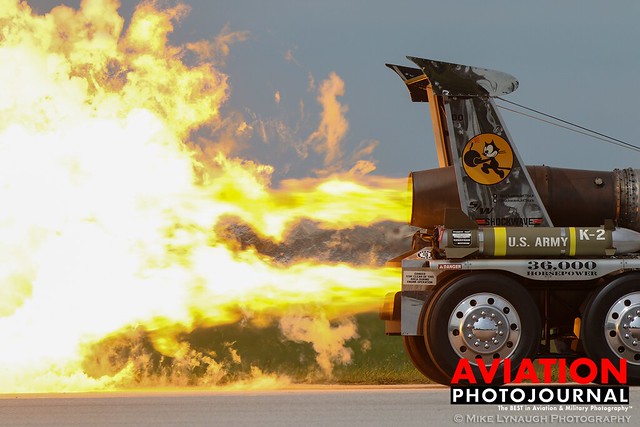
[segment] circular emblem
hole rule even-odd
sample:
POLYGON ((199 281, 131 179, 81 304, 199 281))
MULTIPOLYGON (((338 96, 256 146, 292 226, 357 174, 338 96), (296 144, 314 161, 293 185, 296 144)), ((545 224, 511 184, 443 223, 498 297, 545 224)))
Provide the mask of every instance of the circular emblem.
POLYGON ((421 249, 417 254, 418 257, 424 259, 430 259, 431 257, 431 251, 427 249, 421 249))
POLYGON ((483 133, 475 136, 467 143, 462 153, 463 161, 463 166, 466 173, 474 182, 484 185, 491 185, 499 183, 509 175, 513 165, 513 152, 509 144, 505 139, 498 135, 489 133, 483 133))

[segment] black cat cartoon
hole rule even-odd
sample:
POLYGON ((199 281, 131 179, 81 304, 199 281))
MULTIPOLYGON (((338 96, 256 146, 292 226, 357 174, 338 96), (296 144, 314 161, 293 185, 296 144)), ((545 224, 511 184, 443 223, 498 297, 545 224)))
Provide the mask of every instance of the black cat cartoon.
POLYGON ((500 168, 499 163, 496 158, 498 154, 504 154, 504 151, 499 151, 493 140, 489 143, 485 143, 483 151, 483 155, 488 159, 482 161, 481 169, 485 174, 489 174, 489 170, 493 170, 500 178, 504 178, 504 171, 500 168))

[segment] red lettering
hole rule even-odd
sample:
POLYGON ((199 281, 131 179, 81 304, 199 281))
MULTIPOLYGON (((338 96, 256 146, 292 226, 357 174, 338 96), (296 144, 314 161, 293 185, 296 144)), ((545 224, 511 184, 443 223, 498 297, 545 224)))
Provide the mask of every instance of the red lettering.
POLYGON ((519 367, 514 380, 514 383, 521 383, 525 379, 529 379, 533 383, 539 383, 539 381, 531 360, 532 359, 525 358, 519 367))
POLYGON ((567 382, 566 371, 567 367, 566 366, 566 359, 562 358, 558 360, 559 364, 558 369, 558 382, 561 383, 565 383, 567 382))
POLYGON ((505 384, 510 383, 511 381, 511 361, 509 358, 505 358, 507 359, 504 359, 503 371, 504 375, 504 380, 505 384))
POLYGON ((500 359, 493 359, 490 370, 488 372, 485 364, 483 359, 477 359, 478 367, 481 374, 483 380, 485 384, 491 384, 497 372, 500 363, 500 359))
MULTIPOLYGON (((601 359, 599 369, 595 362, 587 358, 580 358, 573 361, 568 368, 570 380, 580 384, 585 384, 595 381, 599 371, 602 384, 608 384, 612 381, 621 384, 627 384, 627 359, 620 359, 619 365, 608 359, 601 359)), ((485 363, 483 359, 479 358, 475 360, 482 380, 486 384, 491 384, 495 380, 500 368, 500 364, 502 364, 504 384, 512 382, 512 368, 511 359, 493 359, 490 366, 485 363)), ((565 358, 541 358, 536 361, 543 369, 543 383, 553 383, 553 368, 556 364, 558 371, 557 383, 567 383, 567 363, 565 358)), ((462 381, 466 381, 470 384, 478 384, 470 361, 464 358, 459 360, 451 384, 456 384, 462 381)), ((521 383, 526 380, 536 383, 541 383, 531 359, 525 358, 521 362, 512 383, 521 383)))
POLYGON ((551 376, 552 378, 552 366, 556 364, 557 360, 557 359, 552 358, 549 358, 545 359, 538 359, 537 362, 544 367, 543 376, 543 382, 546 383, 551 383, 552 381, 551 376))
POLYGON ((578 383, 582 384, 586 384, 592 382, 596 378, 598 370, 596 364, 592 360, 585 358, 580 358, 572 362, 569 368, 570 375, 572 380, 578 383), (583 377, 579 375, 578 371, 581 366, 586 366, 589 371, 587 375, 583 377))
POLYGON ((627 384, 627 359, 620 359, 620 365, 618 371, 612 361, 608 359, 601 359, 601 380, 602 384, 609 384, 609 374, 612 374, 616 382, 620 384, 627 384))
POLYGON ((468 359, 460 358, 458 362, 457 366, 451 381, 452 384, 458 384, 462 380, 468 380, 470 384, 476 384, 476 380, 472 370, 468 359))
MULTIPOLYGON (((558 373, 557 383, 567 383, 567 369, 569 373, 569 379, 580 384, 585 384, 593 382, 600 371, 600 380, 602 384, 608 384, 612 382, 623 384, 627 384, 627 359, 620 359, 619 365, 608 359, 601 359, 599 368, 593 360, 586 358, 575 359, 567 368, 567 361, 563 358, 543 358, 536 361, 543 369, 543 383, 553 383, 553 368, 557 365, 558 373)), ((486 385, 494 382, 502 363, 504 384, 512 383, 512 367, 511 359, 493 359, 490 366, 485 363, 483 359, 475 359, 482 380, 486 385)), ((521 383, 526 380, 536 384, 541 382, 530 358, 524 358, 521 362, 513 379, 513 383, 521 383)), ((470 360, 464 358, 459 360, 451 384, 457 384, 461 381, 466 381, 470 384, 478 384, 470 360)))

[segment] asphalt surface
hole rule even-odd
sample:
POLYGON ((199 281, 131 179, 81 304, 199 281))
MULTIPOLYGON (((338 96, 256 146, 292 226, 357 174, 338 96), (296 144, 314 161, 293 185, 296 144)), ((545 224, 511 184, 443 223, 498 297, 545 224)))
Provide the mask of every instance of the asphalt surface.
POLYGON ((576 426, 581 425, 637 425, 640 421, 640 388, 632 388, 628 413, 620 413, 591 408, 585 412, 569 411, 547 411, 528 412, 499 409, 497 405, 450 405, 450 389, 442 387, 411 386, 375 388, 341 387, 307 388, 272 391, 244 391, 230 392, 200 391, 59 395, 0 395, 0 426, 110 426, 379 426, 417 426, 540 425, 576 426), (505 418, 514 415, 530 416, 522 419, 505 418))

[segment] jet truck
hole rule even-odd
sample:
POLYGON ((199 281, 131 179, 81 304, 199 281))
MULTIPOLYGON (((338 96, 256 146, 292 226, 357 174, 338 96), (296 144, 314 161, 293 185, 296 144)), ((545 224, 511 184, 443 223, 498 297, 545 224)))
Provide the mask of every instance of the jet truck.
POLYGON ((499 71, 408 56, 417 67, 386 64, 402 78, 413 102, 429 102, 439 168, 412 172, 409 177, 412 194, 411 225, 417 227, 410 251, 389 261, 389 265, 401 267, 401 291, 388 294, 380 313, 389 335, 401 335, 407 355, 420 372, 437 383, 449 385, 462 358, 474 369, 508 359, 514 371, 524 359, 554 358, 625 361, 628 384, 640 384, 640 171, 631 168, 608 171, 577 170, 524 164, 495 102, 516 89, 519 83, 513 76, 499 71))

